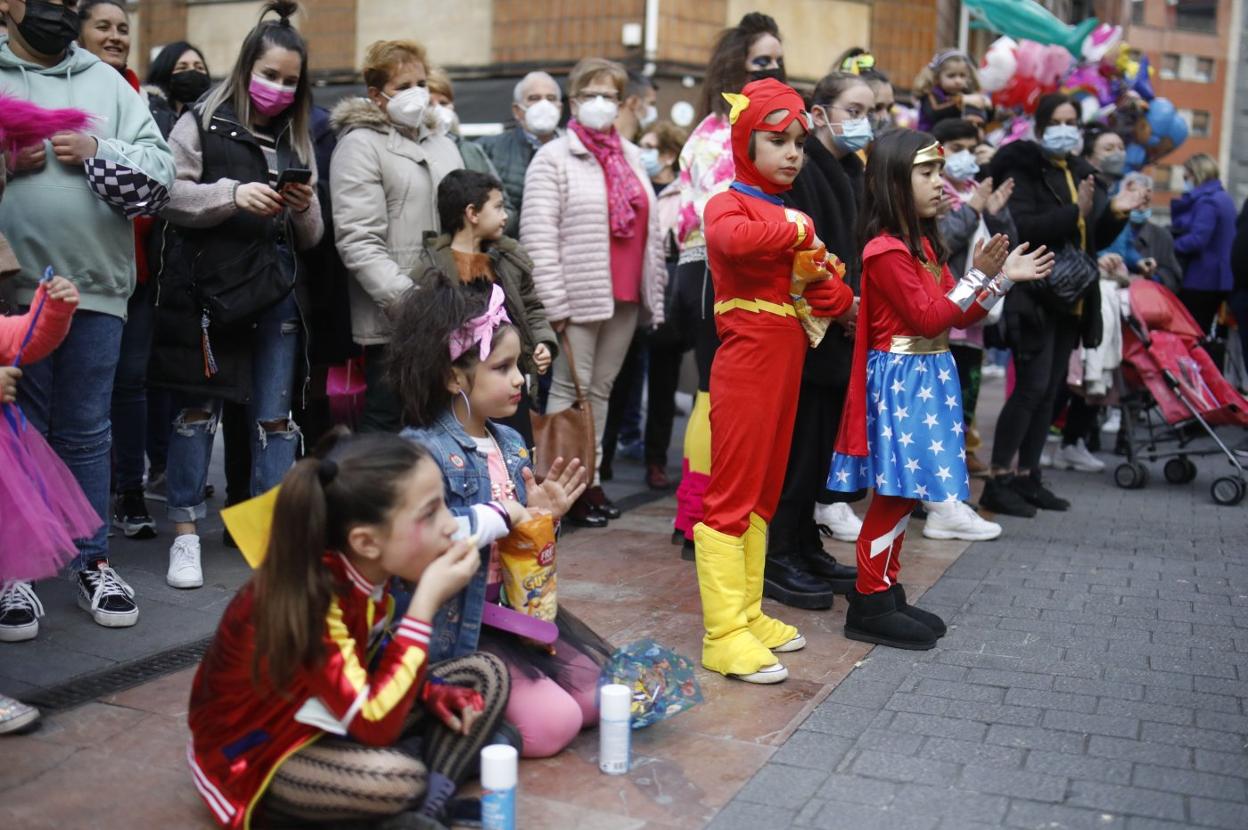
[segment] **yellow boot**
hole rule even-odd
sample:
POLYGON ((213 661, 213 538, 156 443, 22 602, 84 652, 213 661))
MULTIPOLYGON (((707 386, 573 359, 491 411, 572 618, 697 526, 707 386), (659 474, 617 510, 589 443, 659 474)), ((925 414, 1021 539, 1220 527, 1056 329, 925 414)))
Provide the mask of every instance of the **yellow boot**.
POLYGON ((799 650, 806 645, 805 639, 795 627, 781 622, 764 614, 761 609, 765 561, 767 548, 767 525, 761 517, 752 513, 750 517, 750 526, 743 538, 746 579, 746 598, 745 611, 748 628, 763 645, 776 652, 790 652, 799 650))
POLYGON ((707 669, 748 682, 766 684, 780 682, 787 678, 787 671, 772 653, 749 631, 745 611, 746 587, 744 543, 742 538, 728 536, 700 523, 694 527, 696 559, 705 630, 703 645, 702 665, 707 669))

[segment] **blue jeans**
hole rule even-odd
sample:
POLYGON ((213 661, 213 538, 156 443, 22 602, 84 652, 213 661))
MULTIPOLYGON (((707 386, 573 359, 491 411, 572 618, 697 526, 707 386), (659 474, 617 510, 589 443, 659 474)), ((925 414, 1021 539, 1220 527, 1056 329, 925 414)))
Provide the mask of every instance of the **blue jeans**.
POLYGON ((92 563, 108 557, 108 533, 111 436, 110 410, 114 378, 121 349, 123 321, 120 317, 89 311, 78 311, 66 339, 50 356, 37 363, 23 367, 24 374, 19 384, 19 403, 31 424, 46 436, 50 444, 72 473, 89 501, 104 523, 91 538, 78 541, 79 555, 73 564, 74 570, 82 570, 92 563))
MULTIPOLYGON (((277 485, 295 460, 300 431, 291 418, 295 365, 299 355, 301 328, 296 300, 293 293, 260 316, 252 335, 252 396, 247 408, 249 419, 255 426, 252 436, 251 496, 258 495, 277 485), (270 431, 263 424, 280 422, 286 428, 270 431)), ((214 436, 220 419, 223 400, 174 394, 175 416, 169 445, 167 471, 168 519, 177 522, 194 522, 206 516, 204 497, 214 436), (188 412, 208 412, 209 417, 202 420, 187 420, 188 412)))
POLYGON ((143 482, 145 445, 147 436, 148 408, 146 386, 146 372, 152 341, 154 314, 150 286, 139 283, 129 301, 112 395, 112 421, 114 425, 113 458, 114 462, 113 477, 114 489, 120 493, 141 490, 143 482))

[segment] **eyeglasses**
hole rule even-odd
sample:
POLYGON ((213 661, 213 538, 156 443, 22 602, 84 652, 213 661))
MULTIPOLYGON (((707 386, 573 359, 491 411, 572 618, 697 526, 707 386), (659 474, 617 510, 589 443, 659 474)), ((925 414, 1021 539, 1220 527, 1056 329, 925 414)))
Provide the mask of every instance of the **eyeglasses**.
POLYGON ((854 120, 866 117, 867 111, 857 107, 845 107, 840 105, 830 104, 827 109, 834 109, 842 111, 849 116, 850 120, 854 120))
POLYGON ((586 90, 575 97, 577 101, 584 103, 599 97, 611 102, 619 104, 620 99, 618 93, 614 91, 598 91, 586 90))

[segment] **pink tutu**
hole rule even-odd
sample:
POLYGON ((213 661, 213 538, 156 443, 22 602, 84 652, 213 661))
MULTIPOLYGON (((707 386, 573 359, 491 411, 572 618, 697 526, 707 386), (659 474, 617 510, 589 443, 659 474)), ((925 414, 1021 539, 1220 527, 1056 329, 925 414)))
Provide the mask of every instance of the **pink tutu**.
POLYGON ((54 575, 78 554, 74 540, 91 536, 102 525, 102 520, 87 500, 73 475, 37 430, 26 421, 17 406, 10 404, 2 406, 4 417, 0 419, 0 581, 43 579, 54 575))

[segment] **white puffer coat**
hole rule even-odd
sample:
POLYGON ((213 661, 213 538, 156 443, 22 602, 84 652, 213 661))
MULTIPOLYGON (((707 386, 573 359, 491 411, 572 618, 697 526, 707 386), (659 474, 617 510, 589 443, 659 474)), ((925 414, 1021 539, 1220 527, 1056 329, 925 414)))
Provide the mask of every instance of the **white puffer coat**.
MULTIPOLYGON (((602 166, 572 131, 542 146, 531 162, 526 175, 520 230, 521 243, 534 262, 533 281, 550 320, 589 323, 610 319, 614 312, 607 191, 602 166)), ((663 260, 662 231, 653 188, 641 162, 639 149, 631 142, 622 139, 623 150, 632 170, 642 183, 649 200, 649 218, 641 288, 644 319, 653 326, 663 322, 663 299, 667 276, 663 260)))

